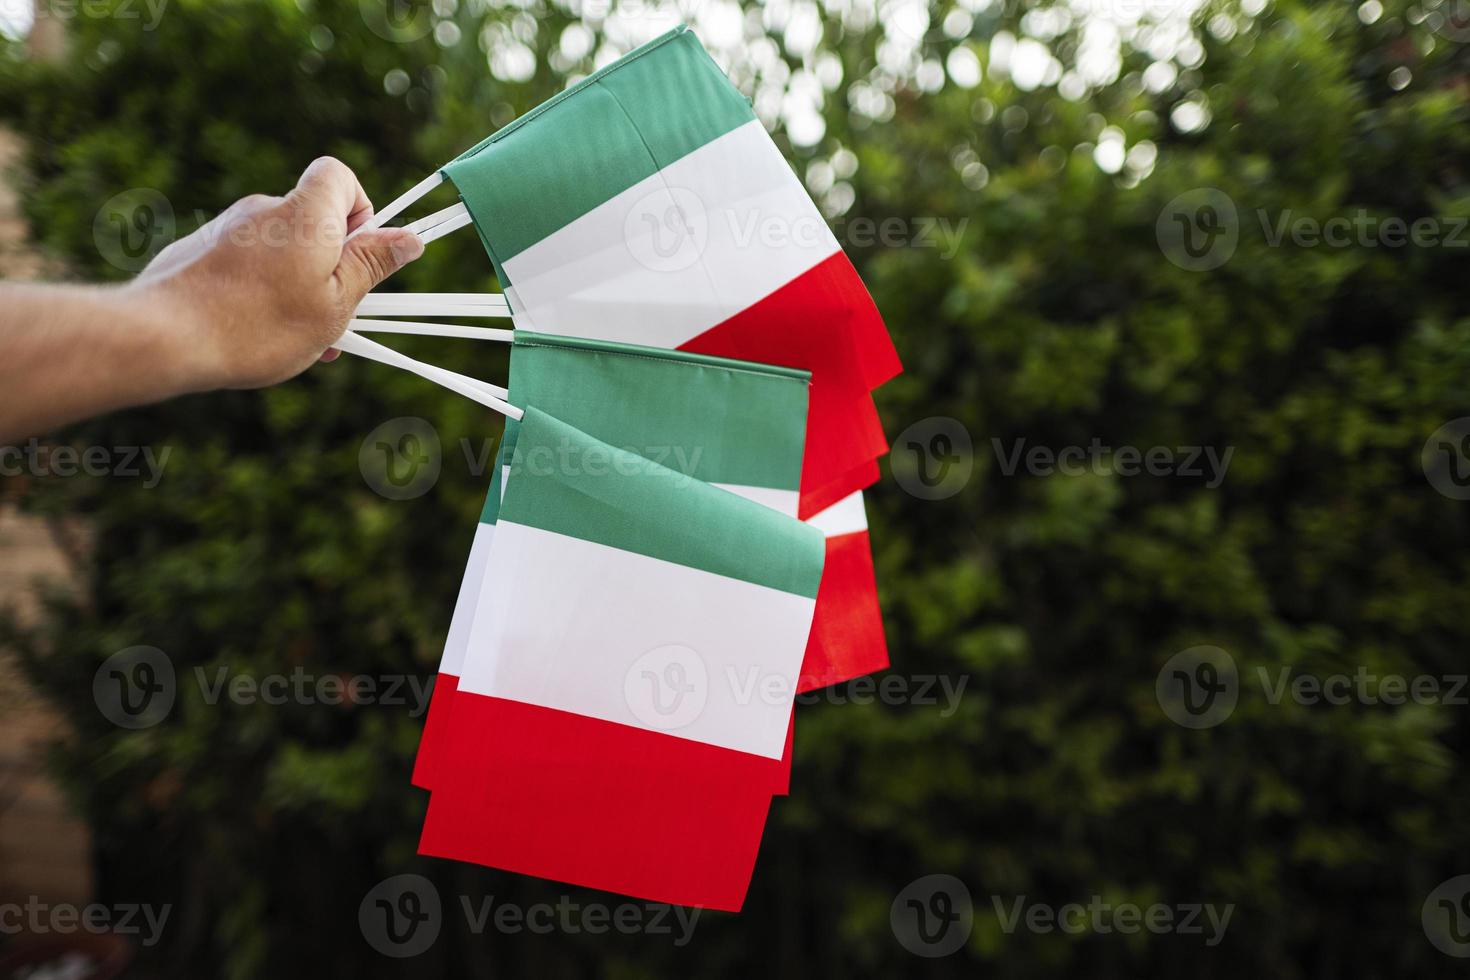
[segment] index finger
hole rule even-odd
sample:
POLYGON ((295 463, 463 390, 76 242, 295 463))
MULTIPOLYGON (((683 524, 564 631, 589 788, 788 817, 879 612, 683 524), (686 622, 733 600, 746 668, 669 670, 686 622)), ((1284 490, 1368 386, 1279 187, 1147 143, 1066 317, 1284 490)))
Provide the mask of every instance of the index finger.
POLYGON ((332 214, 345 218, 347 233, 366 221, 373 214, 373 206, 353 171, 339 160, 331 157, 322 157, 313 161, 304 171, 291 195, 324 207, 332 214))

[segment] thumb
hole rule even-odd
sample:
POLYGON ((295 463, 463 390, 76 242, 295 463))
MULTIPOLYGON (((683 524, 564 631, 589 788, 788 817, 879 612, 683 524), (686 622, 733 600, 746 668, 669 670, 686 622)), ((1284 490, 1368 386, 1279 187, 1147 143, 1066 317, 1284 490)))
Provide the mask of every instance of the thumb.
POLYGON ((423 254, 424 244, 415 233, 400 228, 384 228, 362 232, 346 243, 334 275, 339 284, 342 299, 354 309, 367 293, 386 278, 423 254))

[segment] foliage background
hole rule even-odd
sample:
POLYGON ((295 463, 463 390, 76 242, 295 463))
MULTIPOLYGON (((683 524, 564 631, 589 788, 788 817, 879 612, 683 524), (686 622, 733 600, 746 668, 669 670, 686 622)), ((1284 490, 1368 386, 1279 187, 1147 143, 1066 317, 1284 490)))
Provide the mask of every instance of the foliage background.
MULTIPOLYGON (((926 503, 885 479, 869 499, 894 671, 970 678, 954 716, 923 706, 817 704, 801 711, 792 797, 777 802, 745 913, 705 916, 686 949, 653 936, 471 936, 454 915, 432 951, 404 964, 374 955, 356 927, 359 898, 384 875, 421 870, 446 894, 555 902, 562 886, 413 856, 424 797, 406 781, 420 725, 400 709, 208 705, 184 695, 169 722, 138 733, 111 728, 91 704, 91 677, 104 657, 136 643, 165 649, 179 668, 429 675, 437 662, 482 486, 455 448, 497 436, 476 407, 388 368, 345 362, 266 392, 215 394, 116 415, 60 434, 74 444, 170 446, 164 481, 7 479, 31 510, 88 514, 98 533, 90 590, 33 633, 6 632, 80 732, 54 759, 96 831, 104 900, 173 902, 175 920, 143 966, 169 976, 828 974, 1318 976, 1449 975, 1457 965, 1425 940, 1419 906, 1438 881, 1470 870, 1463 705, 1272 706, 1251 681, 1228 722, 1203 732, 1175 727, 1155 702, 1154 678, 1172 653, 1203 642, 1230 650, 1242 671, 1463 673, 1470 509, 1434 491, 1419 463, 1429 433, 1467 410, 1470 340, 1464 248, 1270 246, 1256 215, 1470 215, 1470 59, 1439 8, 1405 0, 1211 4, 1193 16, 1194 34, 1124 30, 1114 78, 1066 80, 1097 40, 1085 23, 1030 3, 939 3, 905 46, 914 11, 834 3, 749 5, 723 58, 833 217, 894 332, 908 371, 878 394, 891 437, 933 415, 958 418, 974 437, 973 477, 957 497, 926 503), (1198 936, 1004 934, 988 896, 1085 903, 1095 893, 1110 901, 1235 903, 1225 942, 1207 949, 1198 936), (1096 436, 1109 445, 1235 447, 1227 479, 1215 490, 1189 478, 1002 475, 991 442, 1086 446, 1096 436), (975 929, 965 950, 944 960, 917 960, 893 939, 888 906, 908 881, 938 871, 959 876, 975 896, 975 929), (388 418, 430 418, 447 450, 435 490, 413 501, 383 500, 364 483, 357 461, 363 435, 388 418), (1240 209, 1240 246, 1227 264, 1206 273, 1177 268, 1162 253, 1154 224, 1169 200, 1198 187, 1221 188, 1240 209), (969 219, 957 254, 857 242, 858 219, 969 219), (958 47, 977 55, 984 78, 934 76, 958 47), (1059 67, 1026 77, 1015 54, 1039 42, 1059 67), (1099 146, 1120 137, 1131 151, 1121 169, 1099 146), (790 24, 815 15, 821 42, 790 24)), ((153 187, 173 204, 182 232, 247 192, 284 190, 315 155, 342 156, 380 202, 590 68, 576 23, 617 51, 679 18, 668 9, 623 6, 624 17, 555 2, 435 4, 436 34, 392 41, 368 27, 370 6, 336 0, 173 0, 152 32, 117 16, 72 19, 66 59, 39 66, 11 42, 0 50, 0 115, 31 141, 24 196, 41 242, 84 280, 122 277, 99 253, 93 217, 120 190, 153 187)), ((474 237, 451 236, 398 279, 404 289, 495 289, 474 237)), ((418 340, 402 349, 492 378, 504 376, 504 353, 462 342, 418 340)), ((690 18, 729 14, 705 3, 690 18)))

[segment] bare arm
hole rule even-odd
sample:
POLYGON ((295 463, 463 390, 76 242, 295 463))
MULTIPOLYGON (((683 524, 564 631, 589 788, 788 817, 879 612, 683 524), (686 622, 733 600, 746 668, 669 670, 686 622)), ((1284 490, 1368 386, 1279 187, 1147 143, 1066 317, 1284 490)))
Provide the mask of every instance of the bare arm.
POLYGON ((341 334, 363 294, 422 252, 422 244, 411 232, 389 229, 368 231, 346 243, 345 235, 370 217, 372 208, 354 175, 340 162, 326 158, 314 162, 286 198, 258 196, 243 199, 202 229, 164 249, 134 281, 113 287, 0 283, 0 444, 96 414, 197 391, 268 386, 296 375, 314 363, 341 334))

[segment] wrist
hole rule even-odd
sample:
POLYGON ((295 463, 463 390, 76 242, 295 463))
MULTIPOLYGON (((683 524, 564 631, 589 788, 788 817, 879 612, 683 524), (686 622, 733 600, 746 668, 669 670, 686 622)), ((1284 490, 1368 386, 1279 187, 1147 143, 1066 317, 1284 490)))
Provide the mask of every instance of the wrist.
POLYGON ((153 374, 167 397, 213 390, 226 386, 227 376, 215 345, 211 341, 206 316, 168 278, 151 280, 136 280, 121 288, 125 326, 140 344, 140 353, 153 367, 153 374))

